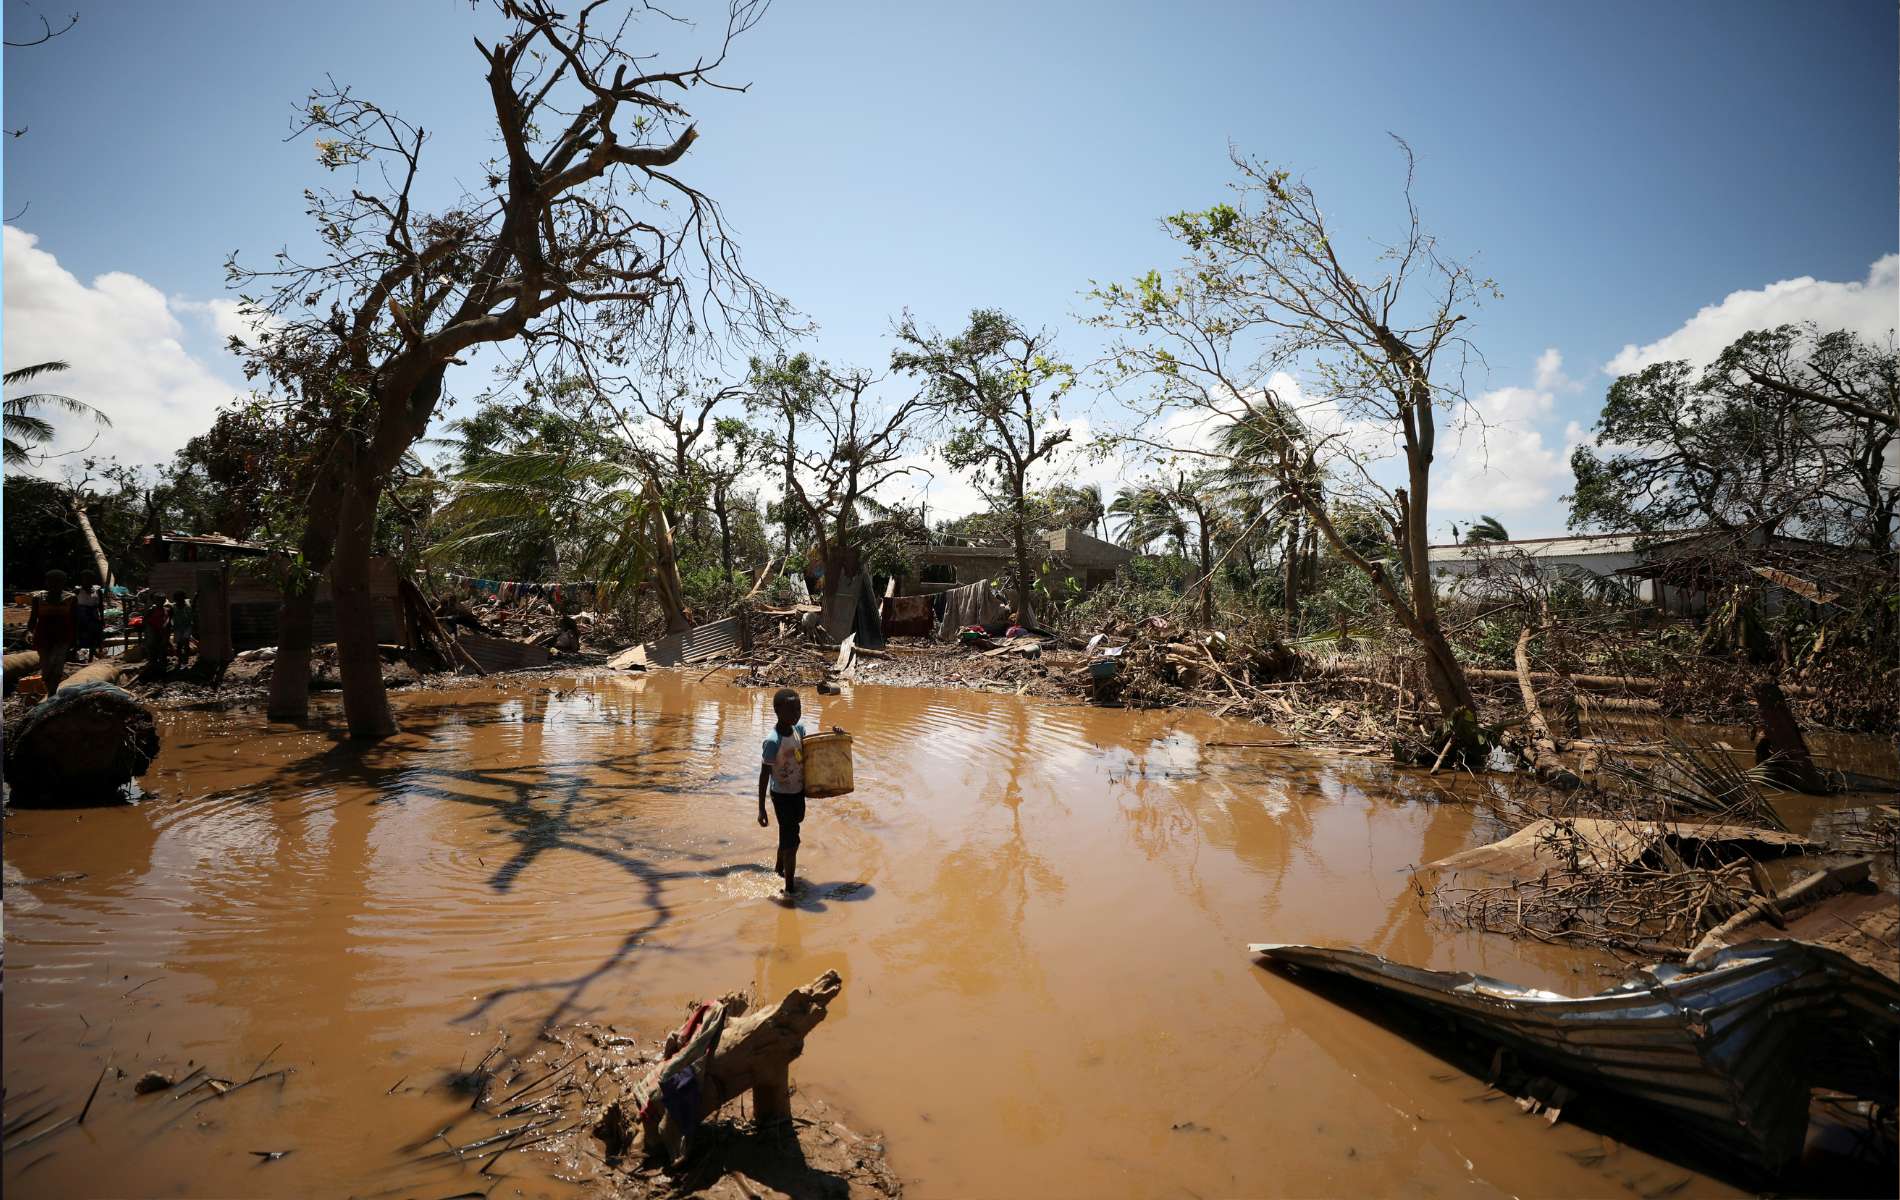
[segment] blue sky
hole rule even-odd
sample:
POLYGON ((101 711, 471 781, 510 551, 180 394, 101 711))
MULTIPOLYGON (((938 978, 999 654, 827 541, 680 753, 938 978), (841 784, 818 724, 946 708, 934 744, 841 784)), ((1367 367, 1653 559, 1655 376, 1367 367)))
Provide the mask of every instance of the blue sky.
MULTIPOLYGON (((1448 455, 1437 517, 1496 510, 1520 536, 1561 529, 1566 448, 1594 418, 1611 365, 1710 351, 1749 325, 1812 317, 1880 332, 1895 325, 1896 7, 1886 2, 1666 4, 794 4, 781 1, 735 51, 731 77, 752 82, 747 95, 695 94, 702 134, 688 168, 728 209, 752 269, 820 325, 814 348, 837 363, 887 362, 891 319, 906 307, 946 328, 979 304, 1059 329, 1071 358, 1085 361, 1099 344, 1077 321, 1090 280, 1126 277, 1171 259, 1156 218, 1221 198, 1229 142, 1303 173, 1349 245, 1394 235, 1401 165, 1386 133, 1402 134, 1418 153, 1417 201, 1445 250, 1474 260, 1504 292, 1479 313, 1473 335, 1490 368, 1473 389, 1502 423, 1484 460, 1468 449, 1448 455)), ((434 132, 429 163, 447 181, 487 152, 479 64, 469 40, 491 17, 454 0, 312 5, 58 1, 48 15, 79 8, 78 28, 47 46, 4 52, 5 126, 29 131, 6 142, 6 366, 59 354, 118 423, 99 448, 154 460, 199 429, 216 397, 243 386, 216 333, 227 252, 259 259, 305 233, 300 190, 322 181, 307 141, 285 142, 292 105, 327 74, 387 101, 434 132)), ((1071 409, 1102 429, 1124 418, 1119 407, 1076 394, 1071 409)), ((931 497, 940 510, 971 504, 967 488, 944 480, 931 497)), ((5 0, 10 37, 30 10, 5 0)), ((474 370, 450 386, 470 395, 485 382, 474 370)))

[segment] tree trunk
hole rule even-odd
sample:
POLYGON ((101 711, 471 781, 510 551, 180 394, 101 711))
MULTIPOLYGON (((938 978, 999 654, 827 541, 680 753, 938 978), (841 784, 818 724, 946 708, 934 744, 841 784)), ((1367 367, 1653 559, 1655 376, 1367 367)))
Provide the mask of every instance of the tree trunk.
POLYGON ((1430 470, 1434 455, 1435 433, 1432 390, 1416 357, 1408 350, 1394 357, 1411 378, 1403 418, 1409 487, 1395 492, 1401 515, 1401 557, 1411 594, 1411 609, 1418 627, 1415 633, 1427 651, 1428 674, 1435 693, 1448 718, 1454 716, 1457 709, 1467 709, 1476 717, 1478 706, 1460 665, 1440 627, 1435 583, 1430 568, 1428 522, 1430 470))
POLYGON ((1532 740, 1523 755, 1540 779, 1559 787, 1574 788, 1581 785, 1582 779, 1565 764, 1561 756, 1561 748, 1550 728, 1537 697, 1532 681, 1528 648, 1533 628, 1527 624, 1521 628, 1514 655, 1521 697, 1525 708, 1527 724, 1532 740))
POLYGON ((794 467, 796 459, 795 448, 796 420, 788 415, 787 422, 785 465, 785 484, 780 506, 783 535, 782 558, 789 562, 793 547, 792 526, 793 497, 797 494, 794 467))
POLYGON ((1298 635, 1300 577, 1301 567, 1300 544, 1300 523, 1297 514, 1290 519, 1287 533, 1282 565, 1284 579, 1283 606, 1289 638, 1298 635))
POLYGON ((1211 576, 1212 566, 1211 541, 1204 513, 1199 520, 1199 540, 1201 576, 1203 627, 1212 631, 1215 625, 1215 610, 1214 587, 1211 576))
POLYGON ((347 442, 339 441, 321 467, 308 496, 304 530, 298 542, 299 561, 285 570, 277 622, 277 643, 267 704, 267 719, 274 721, 300 721, 308 716, 310 672, 316 592, 333 559, 342 502, 342 478, 352 456, 347 442))
POLYGON ((1557 701, 1559 726, 1566 740, 1582 737, 1580 708, 1577 699, 1577 687, 1569 672, 1566 639, 1562 625, 1553 618, 1547 596, 1539 596, 1540 616, 1552 672, 1557 676, 1557 701))
MULTIPOLYGON (((826 1017, 828 1006, 840 993, 843 981, 835 971, 828 971, 811 983, 794 990, 778 1003, 744 1017, 745 997, 737 995, 724 1000, 725 1023, 702 1073, 698 1117, 702 1122, 736 1097, 751 1092, 755 1123, 764 1127, 790 1120, 789 1065, 803 1053, 805 1037, 826 1017)), ((647 1157, 676 1160, 684 1150, 685 1135, 666 1104, 645 1104, 661 1081, 706 1055, 705 1041, 710 1040, 710 1022, 704 1032, 673 1052, 649 1077, 632 1100, 617 1101, 621 1126, 632 1128, 634 1113, 644 1110, 652 1115, 643 1121, 643 1149, 647 1157)))
POLYGON ((1756 749, 1757 762, 1766 766, 1778 783, 1809 794, 1826 794, 1832 790, 1825 776, 1816 768, 1796 718, 1778 682, 1772 679, 1763 679, 1755 685, 1754 692, 1764 734, 1756 749))
POLYGON ((1018 623, 1027 627, 1033 623, 1029 567, 1028 538, 1024 484, 1024 472, 1019 469, 1015 474, 1012 501, 1014 508, 1013 535, 1017 579, 1015 592, 1018 623))
POLYGON ((381 478, 364 479, 361 471, 344 497, 331 573, 339 671, 348 736, 356 740, 379 740, 398 731, 383 682, 381 651, 377 643, 370 583, 370 563, 381 478))
POLYGON ((728 584, 732 582, 734 571, 730 517, 724 489, 720 488, 714 491, 714 511, 719 531, 721 559, 723 578, 728 584))
POLYGON ((108 559, 90 521, 83 496, 76 492, 71 498, 71 510, 92 555, 98 575, 103 585, 109 590, 113 581, 108 559))
POLYGON ((655 586, 665 624, 665 632, 669 634, 683 632, 691 627, 685 612, 682 585, 679 574, 672 528, 660 499, 659 489, 650 478, 646 484, 646 494, 650 508, 652 525, 655 586))
POLYGON ((40 654, 36 651, 29 650, 4 654, 4 660, 0 660, 0 667, 3 667, 4 690, 10 694, 16 683, 23 678, 37 674, 40 668, 40 654))

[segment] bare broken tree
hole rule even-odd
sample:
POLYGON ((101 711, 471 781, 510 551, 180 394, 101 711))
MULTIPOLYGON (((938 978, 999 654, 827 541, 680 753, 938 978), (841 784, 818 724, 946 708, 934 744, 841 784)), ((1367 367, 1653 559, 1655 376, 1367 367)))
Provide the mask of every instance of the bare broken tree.
MULTIPOLYGON (((368 571, 378 506, 391 473, 437 412, 447 369, 484 344, 517 343, 517 371, 591 374, 592 360, 620 363, 676 359, 725 334, 769 335, 784 320, 785 304, 746 275, 715 201, 672 171, 698 137, 687 111, 672 96, 696 85, 727 88, 715 78, 733 42, 762 16, 767 0, 731 0, 715 53, 678 69, 658 69, 633 43, 648 6, 593 0, 569 16, 547 0, 494 0, 506 30, 491 43, 477 39, 502 153, 487 163, 449 164, 440 177, 476 180, 459 199, 435 211, 422 206, 425 129, 334 82, 315 92, 303 108, 297 132, 313 134, 321 165, 350 177, 347 187, 306 192, 322 250, 307 259, 282 250, 268 269, 228 266, 260 331, 252 344, 236 346, 259 374, 326 417, 322 464, 309 490, 299 563, 309 578, 331 571, 346 720, 352 737, 375 738, 394 732, 371 617, 368 571)), ((306 709, 312 587, 286 592, 271 705, 274 716, 298 716, 306 709)))
MULTIPOLYGON (((1407 166, 1405 236, 1379 256, 1379 274, 1364 278, 1345 263, 1312 189, 1283 170, 1234 152, 1236 202, 1167 217, 1165 227, 1185 251, 1181 267, 1095 290, 1103 309, 1095 323, 1121 332, 1108 360, 1115 379, 1148 381, 1154 412, 1186 410, 1217 426, 1255 421, 1279 431, 1280 485, 1337 554, 1366 575, 1383 602, 1422 650, 1431 691, 1446 719, 1477 711, 1474 696, 1441 627, 1427 551, 1431 471, 1440 414, 1467 408, 1459 369, 1471 349, 1458 328, 1488 284, 1466 266, 1441 256, 1411 202, 1411 150, 1400 142, 1407 166), (1353 548, 1336 527, 1326 495, 1315 485, 1328 463, 1346 479, 1333 490, 1379 511, 1399 550, 1399 576, 1353 548), (1368 435, 1399 447, 1406 482, 1389 486, 1375 472, 1381 449, 1363 444, 1368 435), (1304 405, 1292 389, 1274 386, 1274 373, 1302 370, 1320 386, 1321 401, 1304 405), (1304 466, 1310 451, 1323 466, 1318 474, 1304 466), (1338 409, 1330 432, 1320 407, 1338 409)), ((1166 450, 1231 460, 1217 448, 1169 443, 1166 450)))
POLYGON ((755 365, 750 406, 762 423, 755 437, 763 455, 783 469, 789 491, 785 504, 799 508, 813 532, 825 573, 822 593, 828 598, 836 594, 846 574, 856 575, 862 510, 875 503, 874 492, 896 478, 922 470, 913 463, 906 463, 930 404, 921 392, 892 404, 873 395, 880 378, 861 368, 835 369, 801 355, 787 362, 755 365), (795 436, 801 426, 807 435, 802 443, 795 436))

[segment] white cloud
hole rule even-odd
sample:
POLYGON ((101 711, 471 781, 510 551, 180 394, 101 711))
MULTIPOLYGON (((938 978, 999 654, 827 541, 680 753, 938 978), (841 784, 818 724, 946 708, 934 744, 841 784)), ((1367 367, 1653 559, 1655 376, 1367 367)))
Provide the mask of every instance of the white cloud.
POLYGON ((1570 392, 1580 391, 1583 386, 1581 382, 1570 378, 1562 371, 1563 357, 1557 347, 1548 347, 1540 355, 1535 364, 1535 388, 1541 391, 1552 392, 1560 390, 1570 392))
POLYGON ((1883 342, 1896 325, 1900 301, 1900 254, 1887 254, 1873 263, 1864 282, 1825 282, 1807 276, 1771 283, 1760 289, 1733 292, 1716 304, 1704 307, 1679 329, 1644 346, 1627 345, 1603 368, 1606 374, 1615 376, 1637 371, 1659 362, 1682 359, 1702 365, 1713 360, 1727 345, 1748 331, 1811 321, 1826 329, 1846 329, 1883 342))
MULTIPOLYGON (((67 360, 72 369, 36 381, 35 388, 71 396, 104 410, 114 425, 102 429, 81 418, 55 415, 54 451, 79 450, 98 432, 89 454, 112 455, 129 464, 151 465, 166 461, 184 442, 208 428, 217 409, 242 390, 220 377, 182 345, 185 328, 177 315, 182 310, 218 323, 222 318, 207 305, 175 302, 141 278, 122 272, 108 272, 85 284, 60 265, 53 254, 38 247, 36 237, 9 225, 4 230, 4 362, 7 370, 46 360, 67 360)), ((57 458, 44 469, 57 470, 57 458)))
MULTIPOLYGON (((1537 423, 1553 415, 1556 398, 1547 390, 1507 386, 1478 395, 1450 453, 1439 454, 1434 464, 1432 510, 1435 516, 1455 514, 1523 515, 1548 506, 1572 481, 1567 462, 1568 445, 1560 451, 1547 445, 1537 423)), ((1565 434, 1566 439, 1583 433, 1573 420, 1565 434)), ((1539 377, 1545 378, 1544 363, 1540 358, 1539 377)))

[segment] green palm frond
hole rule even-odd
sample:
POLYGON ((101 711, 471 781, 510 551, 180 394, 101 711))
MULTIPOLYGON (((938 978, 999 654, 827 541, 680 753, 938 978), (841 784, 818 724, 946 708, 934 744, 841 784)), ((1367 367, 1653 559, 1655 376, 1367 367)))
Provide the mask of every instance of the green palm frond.
POLYGON ((1508 542, 1510 538, 1508 531, 1496 517, 1486 514, 1467 529, 1463 540, 1465 544, 1476 544, 1490 542, 1508 542))
POLYGON ((563 575, 622 586, 638 585, 652 565, 649 509, 643 491, 644 480, 634 468, 597 458, 531 448, 498 451, 447 480, 448 499, 433 517, 446 532, 428 551, 428 557, 440 563, 541 542, 552 536, 560 543, 563 575))
MULTIPOLYGON (((31 462, 31 449, 50 440, 54 432, 51 422, 35 414, 40 410, 50 410, 82 416, 91 416, 100 426, 110 426, 111 422, 105 413, 94 406, 65 395, 45 391, 5 398, 0 404, 0 417, 4 423, 4 463, 9 466, 19 466, 31 462)), ((49 360, 6 372, 0 382, 9 387, 26 383, 40 376, 66 370, 70 364, 57 360, 49 360)))
POLYGON ((51 360, 34 364, 6 372, 0 379, 0 385, 11 387, 27 382, 43 374, 54 373, 70 369, 70 364, 61 360, 51 360))

